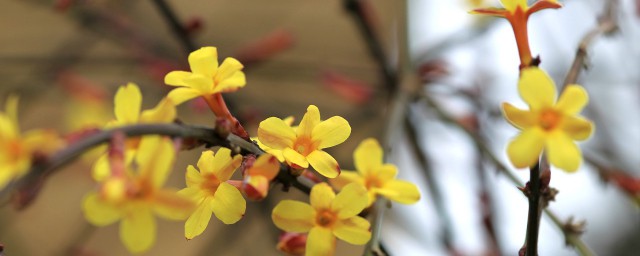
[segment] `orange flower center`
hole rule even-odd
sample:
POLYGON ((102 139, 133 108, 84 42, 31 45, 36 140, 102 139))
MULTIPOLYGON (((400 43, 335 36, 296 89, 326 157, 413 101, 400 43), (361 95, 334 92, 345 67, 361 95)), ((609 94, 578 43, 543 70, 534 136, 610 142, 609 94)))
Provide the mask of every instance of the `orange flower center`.
POLYGON ((379 188, 383 186, 382 182, 377 176, 373 175, 369 175, 365 180, 365 186, 367 189, 368 190, 372 188, 379 188))
POLYGON ((544 129, 548 131, 554 129, 560 122, 562 115, 556 111, 552 109, 548 109, 541 112, 539 119, 540 126, 544 129))
POLYGON ((8 141, 5 145, 5 151, 6 153, 9 157, 9 161, 13 163, 13 162, 17 162, 21 155, 24 154, 25 149, 23 144, 22 144, 20 140, 14 139, 8 141))
POLYGON ((220 181, 216 176, 212 174, 207 174, 209 175, 205 175, 204 180, 201 184, 201 188, 210 192, 212 196, 216 192, 221 182, 220 181))
POLYGON ((333 225, 337 218, 337 215, 332 211, 328 209, 323 209, 325 210, 320 210, 317 215, 316 220, 317 225, 324 227, 329 227, 333 225))
POLYGON ((297 139, 294 144, 293 147, 294 150, 304 156, 308 155, 315 150, 315 147, 312 142, 310 138, 303 137, 297 139))

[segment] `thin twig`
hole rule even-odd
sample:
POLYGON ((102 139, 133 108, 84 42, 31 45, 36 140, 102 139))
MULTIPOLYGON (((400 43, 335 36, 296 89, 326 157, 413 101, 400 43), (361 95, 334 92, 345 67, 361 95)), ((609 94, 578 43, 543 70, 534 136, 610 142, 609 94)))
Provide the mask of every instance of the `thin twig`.
MULTIPOLYGON (((460 129, 471 138, 476 147, 486 154, 489 160, 495 165, 496 169, 506 176, 512 183, 519 187, 525 186, 509 169, 488 147, 479 137, 479 136, 457 121, 443 110, 427 95, 423 95, 423 98, 427 106, 435 111, 440 117, 444 121, 459 128, 460 129)), ((564 227, 565 223, 561 222, 558 216, 549 209, 545 209, 544 212, 563 233, 568 244, 574 247, 580 255, 586 256, 595 255, 582 241, 578 235, 568 232, 564 227)))
POLYGON ((608 0, 606 5, 604 14, 599 18, 598 26, 586 34, 580 42, 574 61, 564 81, 563 86, 576 83, 580 73, 586 66, 585 62, 588 54, 587 51, 593 40, 603 34, 611 33, 618 28, 615 16, 618 4, 618 0, 608 0))
POLYGON ((168 3, 164 0, 155 0, 153 1, 160 12, 169 24, 173 32, 183 46, 186 52, 189 53, 194 51, 197 49, 196 45, 191 38, 184 26, 179 20, 174 12, 168 3))
POLYGON ((540 173, 541 164, 537 164, 530 168, 530 180, 528 184, 527 196, 529 205, 527 226, 525 248, 526 246, 526 256, 538 256, 538 239, 540 222, 541 196, 541 186, 540 173))

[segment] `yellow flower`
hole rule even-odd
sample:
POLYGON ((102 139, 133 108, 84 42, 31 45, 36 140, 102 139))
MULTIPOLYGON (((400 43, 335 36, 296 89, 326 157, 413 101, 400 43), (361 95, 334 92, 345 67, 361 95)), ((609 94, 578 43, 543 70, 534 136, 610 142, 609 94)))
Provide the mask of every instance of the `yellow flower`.
POLYGON ((582 158, 580 150, 572 140, 585 140, 593 133, 593 123, 577 115, 588 102, 588 96, 585 90, 579 85, 568 85, 556 103, 556 89, 554 83, 546 73, 538 68, 527 68, 522 71, 518 86, 519 94, 529 106, 530 110, 521 110, 508 103, 503 103, 503 112, 506 119, 514 126, 523 131, 507 146, 507 153, 514 166, 518 168, 533 166, 538 160, 541 153, 544 148, 550 162, 555 166, 566 171, 577 171, 582 158))
POLYGON ((299 126, 295 129, 279 118, 271 117, 261 122, 258 129, 258 138, 260 142, 270 148, 272 154, 278 157, 281 153, 273 151, 281 151, 282 157, 287 163, 295 168, 306 168, 310 165, 323 176, 331 178, 337 177, 340 173, 340 168, 336 160, 322 149, 334 146, 343 142, 349 137, 351 130, 348 122, 343 118, 339 116, 334 116, 321 122, 319 109, 315 105, 310 105, 301 121, 299 126))
MULTIPOLYGON (((244 178, 242 184, 242 190, 249 199, 254 200, 262 200, 267 196, 271 181, 276 177, 280 169, 280 164, 275 156, 268 154, 263 154, 257 158, 253 164, 244 172, 244 178)), ((245 160, 245 165, 248 163, 245 160)))
POLYGON ((240 165, 242 161, 242 156, 238 155, 231 157, 231 151, 226 148, 220 148, 215 155, 212 151, 207 151, 203 152, 197 164, 199 171, 195 169, 192 165, 188 166, 186 174, 186 181, 187 187, 179 191, 180 194, 190 198, 198 204, 197 208, 187 220, 185 224, 185 238, 191 239, 201 234, 207 228, 212 213, 225 224, 233 224, 240 220, 244 215, 246 208, 246 202, 239 190, 235 187, 227 182, 235 171, 240 165))
POLYGON ((528 39, 527 22, 530 15, 543 9, 551 8, 556 9, 562 7, 556 0, 541 0, 537 1, 531 6, 528 5, 526 0, 500 0, 504 8, 482 8, 471 11, 472 14, 481 14, 501 17, 507 19, 512 26, 516 40, 521 61, 520 67, 524 68, 532 65, 533 59, 531 55, 528 39))
POLYGON ((170 99, 166 98, 159 102, 155 108, 147 110, 141 111, 142 99, 142 95, 138 86, 133 83, 129 83, 126 85, 120 87, 116 93, 114 100, 114 111, 116 119, 107 124, 108 128, 141 123, 170 123, 174 121, 176 117, 176 111, 175 104, 170 99))
POLYGON ((121 158, 123 170, 112 169, 107 165, 96 165, 96 168, 109 168, 100 172, 112 172, 112 175, 101 183, 100 193, 92 192, 85 197, 82 205, 85 216, 90 223, 99 226, 105 226, 120 221, 120 237, 125 246, 130 252, 137 253, 146 251, 154 244, 156 235, 156 223, 154 215, 171 220, 183 220, 193 211, 194 205, 190 199, 178 194, 176 189, 168 189, 162 188, 169 174, 174 160, 175 154, 172 143, 169 139, 158 136, 144 136, 141 141, 134 159, 127 161, 121 158))
POLYGON ((245 75, 242 71, 243 65, 237 60, 228 56, 219 67, 218 62, 217 49, 214 47, 203 47, 191 53, 188 57, 188 61, 192 72, 182 71, 172 71, 165 76, 165 83, 172 86, 178 86, 179 88, 174 89, 167 95, 177 105, 199 96, 206 96, 218 93, 231 92, 235 91, 246 85, 245 75))
POLYGON ((310 194, 310 205, 302 202, 290 200, 283 200, 275 207, 272 213, 272 220, 277 227, 285 231, 300 233, 309 232, 305 251, 307 255, 334 255, 336 237, 349 243, 359 245, 367 243, 371 237, 370 224, 366 219, 357 216, 365 207, 367 203, 367 191, 363 186, 356 183, 352 183, 344 187, 341 192, 336 195, 330 186, 325 183, 320 183, 313 187, 310 194))
POLYGON ((21 135, 17 118, 18 97, 12 96, 7 99, 4 113, 0 112, 0 189, 4 187, 11 181, 25 175, 28 171, 30 167, 35 153, 39 152, 46 153, 52 152, 62 146, 62 142, 57 136, 55 132, 47 130, 31 130, 21 135))
POLYGON ((370 138, 361 142, 354 152, 354 160, 357 172, 350 171, 341 173, 337 178, 330 180, 331 184, 338 189, 342 189, 346 185, 353 182, 363 185, 367 188, 369 196, 369 205, 375 202, 377 194, 383 196, 393 201, 405 204, 412 204, 416 202, 420 199, 420 192, 414 184, 404 181, 396 180, 397 170, 396 166, 383 163, 383 151, 377 140, 370 138))

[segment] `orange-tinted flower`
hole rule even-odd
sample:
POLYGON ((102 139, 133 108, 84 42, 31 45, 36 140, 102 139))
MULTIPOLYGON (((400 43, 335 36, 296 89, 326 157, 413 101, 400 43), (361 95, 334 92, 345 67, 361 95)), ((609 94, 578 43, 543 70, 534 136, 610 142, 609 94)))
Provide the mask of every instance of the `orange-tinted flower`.
POLYGON ((520 67, 521 69, 531 65, 533 60, 529 45, 528 37, 527 22, 530 15, 543 9, 551 8, 556 9, 562 7, 556 0, 541 0, 537 1, 531 6, 528 5, 526 0, 500 0, 504 8, 484 8, 471 11, 472 14, 481 14, 501 17, 507 19, 512 26, 516 40, 521 61, 520 67))
MULTIPOLYGON (((263 154, 256 159, 251 166, 246 169, 244 173, 244 177, 241 188, 242 190, 249 199, 256 200, 262 200, 267 196, 271 181, 276 177, 280 169, 280 163, 275 156, 268 154, 263 154)), ((246 160, 244 164, 248 164, 246 160)))

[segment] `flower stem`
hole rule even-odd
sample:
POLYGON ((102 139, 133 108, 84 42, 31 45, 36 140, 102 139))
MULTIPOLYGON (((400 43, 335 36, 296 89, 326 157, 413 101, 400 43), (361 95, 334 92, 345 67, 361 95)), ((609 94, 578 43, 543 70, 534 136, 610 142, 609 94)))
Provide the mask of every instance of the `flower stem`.
POLYGON ((534 166, 530 168, 530 180, 528 184, 528 199, 529 203, 528 218, 526 236, 526 241, 524 246, 526 247, 526 256, 537 256, 538 238, 540 222, 541 204, 540 202, 541 198, 541 190, 540 167, 539 163, 534 166))
POLYGON ((244 128, 237 119, 233 116, 229 110, 221 93, 214 93, 216 94, 203 96, 206 102, 212 111, 217 117, 222 118, 230 122, 231 126, 230 128, 230 132, 248 141, 250 140, 250 137, 244 128))

